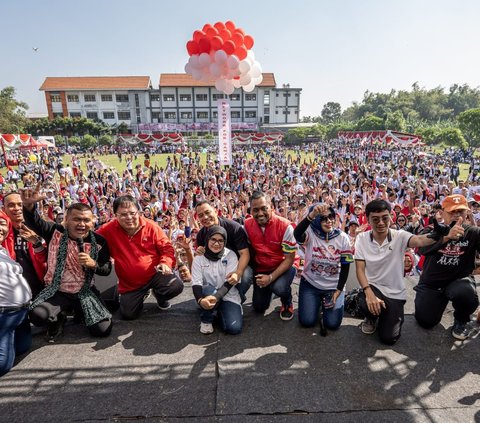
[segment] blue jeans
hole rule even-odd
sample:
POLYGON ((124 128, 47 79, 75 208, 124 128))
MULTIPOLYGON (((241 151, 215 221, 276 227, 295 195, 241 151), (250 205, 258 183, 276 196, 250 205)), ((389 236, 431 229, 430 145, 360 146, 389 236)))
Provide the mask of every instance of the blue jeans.
POLYGON ((28 309, 24 309, 17 311, 0 313, 0 377, 7 373, 12 367, 16 356, 24 353, 30 349, 32 340, 30 325, 27 315, 28 309))
POLYGON ((249 266, 248 265, 245 269, 241 279, 240 283, 236 285, 236 287, 239 292, 241 299, 242 304, 245 302, 246 298, 246 294, 251 285, 253 281, 253 269, 249 266))
POLYGON ((296 267, 292 267, 284 273, 271 284, 263 288, 258 287, 257 283, 254 283, 253 297, 252 304, 255 311, 261 313, 265 312, 269 308, 272 298, 272 293, 281 298, 282 305, 289 306, 292 302, 291 285, 296 274, 296 267))
MULTIPOLYGON (((201 309, 200 317, 202 323, 213 323, 215 316, 218 316, 223 331, 228 334, 236 335, 241 333, 243 326, 243 318, 241 305, 228 301, 220 300, 213 309, 209 310, 201 309)), ((214 295, 217 290, 212 286, 208 285, 203 287, 203 296, 214 295)))
POLYGON ((325 328, 333 330, 338 329, 340 326, 343 318, 345 293, 343 291, 337 299, 333 308, 325 309, 323 303, 324 296, 332 295, 336 290, 322 290, 313 286, 302 277, 300 282, 299 293, 299 308, 298 313, 300 324, 305 327, 312 327, 317 324, 321 306, 323 313, 323 323, 325 328))

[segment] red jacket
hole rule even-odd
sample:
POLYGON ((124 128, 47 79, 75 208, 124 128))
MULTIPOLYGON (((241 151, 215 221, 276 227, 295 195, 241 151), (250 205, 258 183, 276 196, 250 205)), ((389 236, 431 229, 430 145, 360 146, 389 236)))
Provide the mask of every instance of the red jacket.
POLYGON ((165 264, 173 269, 176 263, 174 249, 170 240, 156 223, 142 217, 140 217, 140 221, 141 229, 134 235, 130 237, 115 219, 101 226, 97 232, 107 240, 111 255, 114 260, 115 271, 119 280, 119 292, 122 293, 133 291, 141 288, 147 284, 156 273, 155 267, 159 264, 165 264))

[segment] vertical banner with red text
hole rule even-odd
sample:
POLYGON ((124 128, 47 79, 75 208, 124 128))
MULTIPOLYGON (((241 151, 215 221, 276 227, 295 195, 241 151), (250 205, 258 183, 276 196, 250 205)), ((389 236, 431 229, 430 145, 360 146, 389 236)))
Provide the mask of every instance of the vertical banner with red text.
POLYGON ((232 165, 232 156, 231 133, 231 118, 230 105, 228 100, 224 99, 219 99, 217 105, 218 103, 218 127, 219 149, 219 161, 220 165, 232 165))

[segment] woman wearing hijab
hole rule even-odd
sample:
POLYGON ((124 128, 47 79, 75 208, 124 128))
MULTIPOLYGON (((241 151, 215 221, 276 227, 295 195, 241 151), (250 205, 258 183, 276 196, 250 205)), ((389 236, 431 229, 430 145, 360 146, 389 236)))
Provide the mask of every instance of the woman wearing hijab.
MULTIPOLYGON (((8 250, 4 246, 0 246, 0 376, 6 374, 12 367, 16 356, 25 353, 30 348, 32 340, 29 322, 27 318, 28 308, 31 297, 31 290, 26 280, 22 274, 22 267, 16 261, 12 259, 8 250)), ((0 210, 0 244, 4 245, 9 234, 12 230, 12 226, 10 220, 4 212, 0 210)))
POLYGON ((352 249, 348 235, 339 229, 334 227, 336 218, 335 210, 327 204, 318 203, 310 208, 308 213, 295 229, 294 234, 296 240, 305 252, 305 267, 300 281, 298 314, 301 325, 307 327, 312 327, 317 323, 320 309, 321 307, 323 311, 322 327, 334 330, 340 326, 343 318, 344 300, 344 287, 348 277, 349 267, 353 260, 352 249))
POLYGON ((234 252, 225 247, 227 240, 226 230, 222 226, 214 225, 208 229, 204 255, 195 256, 192 266, 192 287, 195 298, 201 309, 201 319, 200 332, 206 334, 213 333, 213 322, 216 314, 218 315, 222 328, 226 333, 234 335, 242 332, 243 320, 240 295, 236 287, 229 285, 226 281, 226 276, 237 269, 238 259, 234 252))

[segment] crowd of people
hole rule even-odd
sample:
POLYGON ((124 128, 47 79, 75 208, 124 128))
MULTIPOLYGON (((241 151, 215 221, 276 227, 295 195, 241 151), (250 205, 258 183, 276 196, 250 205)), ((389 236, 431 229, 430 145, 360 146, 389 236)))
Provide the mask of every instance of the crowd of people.
POLYGON ((171 300, 183 291, 185 283, 192 283, 192 293, 199 306, 200 331, 205 334, 213 333, 216 318, 224 332, 236 335, 243 330, 243 304, 251 288, 253 310, 263 315, 276 295, 280 302, 280 319, 290 321, 295 315, 291 285, 299 277, 298 320, 302 326, 336 330, 341 326, 344 313, 346 281, 354 273, 361 290, 358 298, 364 319, 360 329, 366 334, 377 332, 382 343, 392 345, 400 338, 406 298, 405 275, 420 275, 415 298, 415 317, 419 325, 430 329, 439 323, 449 301, 454 309, 453 338, 467 340, 475 325, 470 321, 479 304, 474 275, 480 242, 480 161, 471 154, 452 149, 438 155, 412 148, 386 147, 334 140, 330 142, 289 147, 276 145, 240 147, 234 151, 232 166, 220 166, 213 150, 202 154, 186 148, 171 151, 164 166, 157 165, 155 148, 100 149, 85 154, 85 165, 81 165, 80 154, 64 156, 43 151, 34 154, 16 153, 17 166, 0 175, 0 242, 0 376, 10 370, 16 355, 27 351, 31 343, 31 325, 45 327, 47 340, 54 343, 63 333, 63 325, 69 316, 88 327, 92 336, 107 337, 113 328, 112 307, 105 303, 95 285, 95 275, 108 275, 114 267, 118 280, 120 318, 130 320, 140 317, 146 297, 153 295, 160 310, 169 310, 171 300), (117 153, 121 167, 106 167, 101 158, 108 153, 117 153), (461 179, 460 160, 468 160, 468 175, 461 179))

